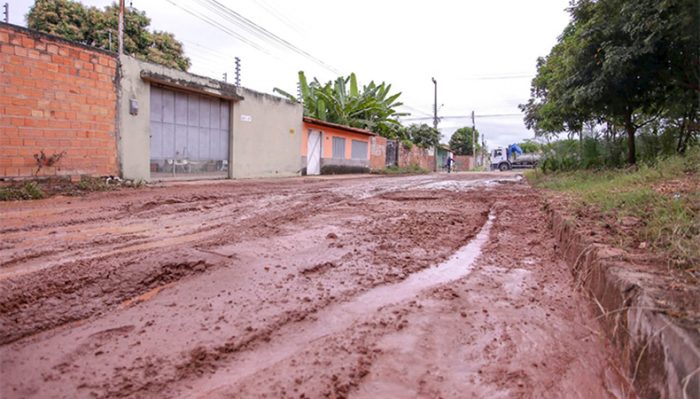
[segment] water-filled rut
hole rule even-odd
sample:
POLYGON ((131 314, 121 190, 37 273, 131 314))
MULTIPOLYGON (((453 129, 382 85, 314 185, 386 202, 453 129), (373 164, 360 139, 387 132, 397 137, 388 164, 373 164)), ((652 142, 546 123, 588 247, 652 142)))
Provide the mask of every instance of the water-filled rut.
POLYGON ((181 398, 191 398, 194 392, 202 393, 200 397, 206 397, 221 388, 233 385, 238 381, 280 361, 307 347, 315 341, 348 328, 354 323, 372 315, 383 307, 405 301, 415 297, 422 291, 463 278, 469 274, 475 261, 479 256, 483 247, 488 240, 495 215, 491 211, 487 220, 475 237, 443 263, 412 274, 402 281, 394 284, 383 285, 370 290, 349 301, 327 307, 316 314, 313 321, 308 321, 287 325, 275 333, 268 342, 244 352, 239 352, 225 367, 221 367, 215 374, 189 386, 190 390, 180 394, 181 398))

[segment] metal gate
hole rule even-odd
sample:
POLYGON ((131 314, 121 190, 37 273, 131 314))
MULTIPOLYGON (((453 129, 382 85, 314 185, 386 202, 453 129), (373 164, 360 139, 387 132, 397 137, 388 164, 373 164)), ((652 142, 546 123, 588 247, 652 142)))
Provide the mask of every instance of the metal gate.
POLYGON ((152 177, 172 177, 186 175, 227 176, 228 172, 230 125, 230 101, 203 95, 172 90, 156 86, 151 86, 150 105, 150 167, 152 177))
POLYGON ((394 166, 398 165, 398 140, 387 140, 386 147, 386 151, 385 164, 387 167, 394 166))
POLYGON ((307 175, 320 175, 321 142, 321 132, 316 130, 309 130, 308 134, 307 151, 307 175))

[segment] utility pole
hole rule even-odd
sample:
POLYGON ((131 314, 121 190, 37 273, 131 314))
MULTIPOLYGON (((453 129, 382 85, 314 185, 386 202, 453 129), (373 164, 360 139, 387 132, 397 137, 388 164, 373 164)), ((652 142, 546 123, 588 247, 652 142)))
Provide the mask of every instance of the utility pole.
POLYGON ((241 72, 240 65, 240 59, 239 57, 235 57, 235 84, 236 86, 240 86, 240 70, 241 72))
POLYGON ((227 82, 227 74, 225 71, 223 74, 223 81, 226 82, 227 82))
MULTIPOLYGON (((437 95, 437 83, 436 79, 432 76, 432 81, 434 84, 434 111, 433 126, 435 130, 438 130, 438 117, 437 112, 438 114, 437 95)), ((438 145, 435 145, 434 152, 434 160, 435 158, 434 166, 434 170, 436 173, 439 169, 438 162, 438 145)))
POLYGON ((475 123, 475 114, 473 110, 472 110, 471 114, 472 124, 472 154, 474 162, 474 166, 476 166, 476 150, 475 145, 476 143, 475 138, 476 134, 475 123))
POLYGON ((123 45, 124 17, 125 0, 120 0, 119 2, 118 35, 118 51, 119 55, 122 55, 124 50, 123 45))
POLYGON ((437 82, 435 78, 433 76, 432 81, 434 84, 434 112, 433 125, 436 130, 437 130, 438 126, 438 117, 437 112, 438 114, 437 95, 437 82))
POLYGON ((9 23, 9 3, 6 2, 3 6, 4 10, 4 21, 5 23, 9 23))

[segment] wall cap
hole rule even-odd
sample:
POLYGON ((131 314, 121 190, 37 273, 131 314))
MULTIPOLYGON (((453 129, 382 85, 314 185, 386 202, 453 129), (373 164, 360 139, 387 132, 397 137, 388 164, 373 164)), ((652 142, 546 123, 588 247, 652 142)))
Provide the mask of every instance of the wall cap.
POLYGON ((116 59, 118 54, 115 52, 73 41, 65 38, 40 31, 8 23, 0 22, 0 29, 4 28, 30 36, 36 39, 40 39, 53 41, 87 50, 100 53, 116 59))
POLYGON ((341 130, 349 132, 363 134, 369 136, 378 136, 377 134, 368 130, 357 128, 325 121, 309 117, 303 117, 303 121, 308 124, 317 125, 325 127, 335 128, 341 130))

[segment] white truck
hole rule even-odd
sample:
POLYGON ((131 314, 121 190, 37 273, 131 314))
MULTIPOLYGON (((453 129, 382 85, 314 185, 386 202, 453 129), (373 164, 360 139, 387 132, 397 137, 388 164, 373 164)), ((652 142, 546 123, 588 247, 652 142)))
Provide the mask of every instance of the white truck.
POLYGON ((521 148, 516 144, 512 144, 506 148, 500 147, 493 150, 490 155, 491 159, 490 169, 493 170, 507 171, 516 168, 536 168, 541 158, 541 154, 532 153, 524 154, 521 148))

